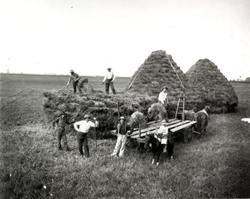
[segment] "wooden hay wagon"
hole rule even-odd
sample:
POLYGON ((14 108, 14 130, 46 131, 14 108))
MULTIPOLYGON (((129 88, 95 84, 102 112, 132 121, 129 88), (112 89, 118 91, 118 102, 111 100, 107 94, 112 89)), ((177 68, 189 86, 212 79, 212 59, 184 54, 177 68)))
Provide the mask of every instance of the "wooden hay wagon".
MULTIPOLYGON (((191 140, 192 138, 193 128, 196 123, 196 121, 186 120, 182 121, 177 119, 172 119, 165 123, 164 122, 164 126, 166 126, 171 133, 172 133, 174 137, 177 136, 177 133, 181 133, 183 137, 183 140, 185 143, 191 140)), ((148 127, 134 131, 133 132, 129 137, 132 139, 136 139, 138 143, 145 143, 147 135, 153 134, 156 133, 162 124, 161 122, 156 122, 154 123, 148 123, 148 127)))

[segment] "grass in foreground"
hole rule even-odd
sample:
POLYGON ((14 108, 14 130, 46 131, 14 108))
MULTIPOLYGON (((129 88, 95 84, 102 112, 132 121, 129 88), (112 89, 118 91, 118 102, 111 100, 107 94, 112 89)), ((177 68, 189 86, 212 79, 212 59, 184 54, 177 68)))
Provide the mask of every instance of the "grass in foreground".
POLYGON ((250 197, 248 189, 250 176, 248 172, 250 167, 249 140, 250 136, 248 132, 249 128, 246 124, 240 123, 240 114, 228 115, 213 115, 210 122, 208 134, 200 139, 194 139, 188 144, 178 142, 175 149, 176 159, 170 162, 162 158, 162 163, 158 168, 150 164, 151 153, 139 153, 132 149, 128 150, 125 158, 119 159, 109 157, 115 144, 115 140, 98 140, 98 147, 95 149, 95 142, 90 139, 91 157, 87 159, 80 158, 77 148, 75 136, 68 137, 72 152, 58 151, 55 136, 51 129, 41 124, 16 127, 9 131, 1 131, 1 155, 0 176, 1 180, 0 191, 2 198, 120 198, 195 198, 222 197, 250 197))

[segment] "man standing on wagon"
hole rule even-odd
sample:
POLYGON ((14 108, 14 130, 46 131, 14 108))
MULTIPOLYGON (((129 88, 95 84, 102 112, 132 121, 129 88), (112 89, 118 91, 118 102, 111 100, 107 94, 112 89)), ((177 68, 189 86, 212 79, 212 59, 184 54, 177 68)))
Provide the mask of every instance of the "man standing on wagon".
POLYGON ((113 93, 113 94, 117 94, 116 93, 114 86, 114 83, 113 83, 115 79, 115 77, 112 71, 111 72, 111 68, 107 68, 107 72, 103 80, 103 83, 105 83, 105 91, 108 96, 109 92, 109 88, 110 86, 113 93))

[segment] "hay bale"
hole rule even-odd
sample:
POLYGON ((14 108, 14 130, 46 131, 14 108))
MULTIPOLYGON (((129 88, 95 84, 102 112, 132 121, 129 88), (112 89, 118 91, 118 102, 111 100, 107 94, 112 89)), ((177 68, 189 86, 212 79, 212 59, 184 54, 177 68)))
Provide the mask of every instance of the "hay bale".
POLYGON ((138 129, 145 127, 146 127, 146 118, 142 112, 136 111, 131 115, 129 122, 129 126, 130 125, 132 129, 135 128, 140 128, 138 129))
POLYGON ((161 121, 164 119, 166 119, 167 113, 167 112, 164 106, 160 103, 155 103, 151 105, 148 110, 148 116, 150 120, 161 121))
POLYGON ((209 104, 211 108, 211 113, 225 113, 234 111, 238 104, 238 98, 231 84, 226 78, 220 71, 216 65, 208 59, 200 59, 187 71, 186 75, 188 79, 188 84, 196 90, 196 95, 201 98, 203 104, 201 105, 209 104))

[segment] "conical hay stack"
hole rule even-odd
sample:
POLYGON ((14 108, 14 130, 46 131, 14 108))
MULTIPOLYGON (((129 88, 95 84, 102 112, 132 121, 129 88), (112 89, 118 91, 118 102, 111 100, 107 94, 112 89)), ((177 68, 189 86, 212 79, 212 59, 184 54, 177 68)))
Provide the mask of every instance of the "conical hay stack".
POLYGON ((221 73, 217 66, 214 63, 207 59, 200 59, 187 71, 186 76, 187 76, 189 85, 193 87, 197 92, 197 94, 201 97, 204 104, 209 104, 211 107, 211 112, 216 113, 223 113, 230 112, 234 111, 238 104, 238 98, 232 86, 225 76, 221 73))
POLYGON ((192 108, 197 107, 198 110, 202 106, 200 96, 196 95, 194 90, 189 87, 187 83, 187 79, 182 71, 173 60, 171 55, 167 55, 165 51, 160 50, 158 51, 153 51, 150 55, 145 61, 139 68, 132 77, 130 82, 128 86, 128 92, 145 94, 157 96, 161 91, 162 87, 167 86, 168 88, 169 104, 173 106, 173 110, 175 110, 178 99, 185 91, 186 96, 187 108, 192 108))

